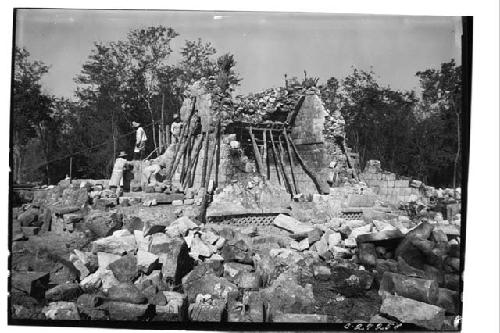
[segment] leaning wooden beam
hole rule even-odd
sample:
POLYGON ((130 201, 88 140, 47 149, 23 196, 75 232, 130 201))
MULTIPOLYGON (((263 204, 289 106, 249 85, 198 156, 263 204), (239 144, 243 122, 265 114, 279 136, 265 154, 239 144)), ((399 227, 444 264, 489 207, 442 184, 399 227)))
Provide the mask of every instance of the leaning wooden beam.
POLYGON ((263 155, 262 161, 263 159, 263 164, 265 167, 265 171, 266 179, 270 180, 268 179, 270 178, 269 167, 267 161, 267 140, 266 135, 267 131, 265 129, 263 132, 263 152, 262 157, 263 155))
POLYGON ((274 144, 274 139, 272 135, 270 135, 271 139, 271 144, 273 156, 275 166, 278 180, 279 184, 281 184, 280 170, 278 160, 277 155, 274 144))
POLYGON ((295 145, 291 139, 292 138, 288 137, 288 141, 289 141, 296 155, 299 162, 306 173, 311 178, 317 189, 319 193, 323 193, 320 183, 316 176, 306 165, 299 153, 295 145))
MULTIPOLYGON (((214 142, 214 146, 212 152, 210 156, 210 160, 209 161, 207 175, 206 182, 204 186, 208 192, 209 184, 211 177, 214 161, 217 149, 216 142, 215 140, 214 142)), ((213 191, 213 188, 212 189, 213 191)))
POLYGON ((276 157, 275 156, 276 163, 276 167, 280 170, 282 178, 283 178, 283 182, 288 193, 292 194, 293 196, 292 189, 289 182, 288 183, 288 178, 286 175, 285 169, 282 163, 281 162, 282 159, 279 153, 276 149, 274 139, 271 135, 271 141, 273 149, 273 152, 276 157))
POLYGON ((184 186, 184 189, 189 188, 193 186, 195 177, 196 175, 196 171, 198 163, 200 152, 203 146, 202 143, 204 141, 204 137, 205 133, 202 133, 201 137, 200 138, 199 143, 196 149, 192 165, 190 170, 188 173, 188 178, 184 186))
MULTIPOLYGON (((169 173, 167 173, 167 178, 170 182, 172 180, 176 170, 185 152, 187 146, 189 142, 190 141, 186 138, 179 151, 172 165, 171 169, 169 173)), ((193 129, 189 129, 188 136, 192 136, 193 129)))
POLYGON ((183 141, 186 138, 191 126, 191 120, 192 116, 195 112, 196 98, 193 98, 192 106, 189 114, 187 119, 183 124, 183 126, 180 134, 179 139, 176 145, 174 155, 176 158, 183 141))
POLYGON ((201 145, 203 141, 203 135, 201 135, 195 142, 192 149, 184 178, 182 181, 183 186, 186 187, 185 185, 189 182, 191 174, 192 165, 194 164, 195 159, 197 159, 197 155, 198 155, 202 145, 201 145))
POLYGON ((291 152, 291 148, 287 132, 286 133, 286 129, 283 129, 283 134, 286 142, 286 146, 287 154, 289 159, 290 165, 291 174, 293 182, 295 189, 296 194, 300 193, 294 173, 293 168, 294 162, 295 164, 293 156, 291 152))
POLYGON ((184 146, 183 142, 185 142, 189 136, 189 135, 192 130, 191 118, 195 111, 195 104, 193 101, 193 106, 190 111, 188 118, 185 123, 182 132, 182 136, 180 136, 179 141, 176 145, 174 153, 173 163, 169 165, 167 171, 166 169, 167 179, 169 181, 171 181, 173 177, 174 171, 175 173, 174 167, 174 165, 176 169, 177 165, 175 163, 181 156, 184 152, 180 153, 181 147, 184 146))
POLYGON ((252 142, 253 149, 255 158, 258 165, 259 171, 264 180, 265 178, 266 180, 264 170, 260 154, 260 152, 256 143, 254 135, 252 131, 252 127, 249 127, 249 132, 252 142))
POLYGON ((205 184, 206 176, 208 161, 209 140, 209 136, 210 136, 209 130, 208 129, 205 133, 204 150, 203 160, 202 169, 202 173, 201 186, 203 186, 205 184))
POLYGON ((296 195, 295 190, 286 173, 286 167, 285 169, 284 159, 283 154, 284 156, 284 150, 281 141, 281 137, 279 138, 278 147, 278 153, 280 161, 280 167, 282 168, 285 181, 288 186, 288 190, 290 194, 294 195, 295 193, 296 195))

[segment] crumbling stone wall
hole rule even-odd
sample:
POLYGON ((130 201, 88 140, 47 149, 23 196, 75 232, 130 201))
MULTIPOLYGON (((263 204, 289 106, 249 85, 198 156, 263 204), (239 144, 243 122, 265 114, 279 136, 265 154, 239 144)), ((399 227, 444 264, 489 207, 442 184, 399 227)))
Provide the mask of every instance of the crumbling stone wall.
POLYGON ((409 179, 399 179, 395 173, 388 172, 381 169, 379 161, 369 160, 365 169, 360 175, 360 180, 364 181, 374 192, 376 194, 384 200, 391 203, 396 204, 400 202, 407 202, 420 200, 425 201, 425 197, 417 187, 412 187, 409 179))

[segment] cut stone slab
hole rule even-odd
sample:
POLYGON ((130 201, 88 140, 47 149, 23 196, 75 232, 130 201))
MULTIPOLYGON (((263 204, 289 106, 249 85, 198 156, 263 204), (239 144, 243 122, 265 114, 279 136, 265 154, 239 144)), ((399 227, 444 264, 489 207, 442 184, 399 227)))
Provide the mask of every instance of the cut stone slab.
POLYGON ((101 287, 105 291, 114 286, 121 283, 116 279, 111 270, 104 269, 106 270, 98 270, 92 274, 91 274, 81 281, 80 280, 80 285, 83 291, 94 291, 101 287))
POLYGON ((198 228, 198 227, 199 226, 186 216, 182 216, 176 220, 171 223, 168 228, 170 230, 175 230, 178 235, 184 236, 190 230, 192 230, 198 228))
POLYGON ((294 234, 306 234, 313 231, 314 227, 308 224, 300 222, 292 217, 282 214, 280 214, 274 219, 273 224, 276 226, 286 230, 294 234))
POLYGON ((99 239, 93 242, 92 243, 92 253, 104 252, 122 255, 126 253, 135 252, 137 246, 134 235, 128 235, 130 236, 119 237, 111 236, 99 239))
POLYGON ((309 240, 310 239, 306 238, 299 242, 295 241, 291 241, 290 246, 291 248, 296 250, 300 252, 304 251, 308 249, 309 249, 309 240))
POLYGON ((185 276, 182 280, 183 289, 187 296, 190 303, 194 302, 198 294, 210 295, 214 298, 226 299, 231 292, 235 292, 238 290, 237 286, 226 279, 218 277, 205 269, 201 268, 199 269, 195 269, 185 276))
POLYGON ((72 300, 78 297, 82 292, 79 284, 75 283, 64 283, 57 286, 46 291, 45 295, 45 299, 52 302, 63 301, 67 301, 72 300))
POLYGON ((44 297, 49 284, 50 276, 49 272, 23 271, 13 271, 11 278, 11 287, 25 292, 29 295, 35 298, 40 299, 44 297))
POLYGON ((183 314, 177 305, 166 304, 164 305, 156 305, 155 310, 155 316, 153 320, 153 321, 172 322, 179 322, 183 321, 183 314))
POLYGON ((330 278, 331 272, 330 268, 327 266, 314 266, 313 269, 313 273, 314 277, 320 280, 327 280, 330 278))
POLYGON ((269 287, 261 290, 261 294, 266 305, 268 319, 272 318, 275 313, 288 313, 292 312, 307 313, 313 313, 315 301, 312 286, 311 284, 306 284, 304 288, 296 282, 292 274, 284 272, 269 287))
POLYGON ((309 232, 307 236, 308 236, 309 244, 313 244, 321 239, 323 232, 322 230, 318 228, 314 228, 313 231, 309 232))
POLYGON ((108 269, 108 266, 115 261, 119 260, 121 257, 121 255, 103 252, 98 252, 97 255, 98 265, 100 270, 108 269))
POLYGON ((112 271, 117 280, 121 282, 130 282, 134 281, 138 274, 137 258, 132 254, 128 254, 113 262, 108 265, 108 269, 112 271))
POLYGON ((369 266, 376 266, 377 264, 377 254, 376 249, 374 244, 370 243, 360 243, 358 249, 358 254, 359 262, 364 265, 369 266))
POLYGON ((151 246, 151 253, 158 255, 159 261, 162 265, 161 269, 164 277, 169 278, 173 278, 175 284, 180 283, 183 276, 187 274, 192 268, 194 264, 194 260, 189 255, 189 250, 183 239, 179 238, 172 238, 168 243, 164 243, 160 246, 155 247, 151 246))
POLYGON ((52 302, 47 305, 42 311, 45 315, 47 319, 56 320, 80 320, 79 312, 75 303, 73 302, 52 302))
POLYGON ((201 235, 201 240, 207 244, 212 245, 214 245, 217 241, 219 238, 220 237, 210 230, 205 230, 207 231, 203 231, 201 235))
POLYGON ((392 225, 388 222, 377 220, 373 220, 373 223, 378 232, 390 230, 396 230, 397 228, 392 225))
POLYGON ((189 305, 188 312, 189 316, 189 320, 195 322, 221 322, 223 318, 223 314, 226 306, 226 302, 221 300, 217 300, 211 304, 203 303, 194 303, 189 305))
POLYGON ((140 271, 146 274, 150 274, 154 268, 158 265, 159 261, 159 257, 156 255, 147 251, 139 250, 137 253, 137 266, 139 270, 140 271))
POLYGON ((428 280, 414 277, 410 277, 400 274, 388 272, 385 272, 380 283, 379 295, 394 294, 430 304, 436 304, 438 299, 439 291, 438 284, 433 280, 428 280))
POLYGON ((261 278, 259 274, 254 272, 250 272, 244 271, 240 273, 242 274, 238 274, 235 279, 234 282, 239 288, 243 289, 247 289, 258 290, 261 285, 261 278))
POLYGON ((330 251, 335 259, 341 259, 348 258, 352 257, 352 253, 349 249, 342 247, 333 246, 330 250, 330 251))
POLYGON ((105 304, 109 314, 109 320, 126 321, 141 321, 146 320, 151 317, 154 310, 154 306, 145 304, 134 304, 123 302, 109 302, 105 304))
POLYGON ((396 229, 391 229, 393 230, 385 230, 374 233, 361 234, 356 237, 356 239, 357 243, 374 242, 379 242, 391 240, 395 240, 402 239, 404 236, 402 232, 400 230, 396 229))
POLYGON ((248 245, 245 241, 241 239, 237 241, 225 242, 222 248, 221 252, 222 258, 223 256, 225 262, 237 262, 245 264, 252 264, 253 262, 251 254, 248 245))
POLYGON ((367 225, 361 227, 353 228, 349 236, 349 238, 351 238, 355 239, 359 236, 364 234, 368 234, 371 233, 371 228, 372 228, 371 224, 367 224, 367 225))
POLYGON ((129 303, 138 304, 146 303, 147 299, 144 295, 135 285, 128 283, 121 283, 112 287, 108 291, 108 299, 112 301, 119 302, 125 302, 129 303))
POLYGON ((22 231, 22 233, 26 236, 34 236, 39 234, 40 228, 38 227, 21 227, 22 231))
POLYGON ((395 318, 404 323, 410 323, 432 330, 439 330, 442 328, 445 318, 445 310, 440 307, 400 296, 388 295, 384 297, 380 311, 382 313, 395 318))
POLYGON ((327 315, 311 314, 289 313, 278 313, 273 315, 272 322, 285 323, 327 323, 327 315))
POLYGON ((199 236, 195 236, 191 242, 190 251, 191 258, 192 257, 196 259, 201 256, 206 258, 211 256, 213 252, 211 248, 201 240, 199 236))
POLYGON ((156 254, 165 253, 170 251, 172 242, 176 242, 176 238, 170 236, 162 233, 156 233, 151 235, 151 243, 149 252, 156 254))
POLYGON ((151 236, 144 236, 144 232, 141 230, 134 230, 134 235, 137 246, 139 251, 142 251, 147 252, 150 250, 151 240, 151 236))
POLYGON ((447 236, 460 236, 460 227, 452 224, 434 224, 434 230, 440 230, 444 232, 447 236))
POLYGON ((395 322, 384 317, 378 314, 373 316, 370 319, 370 323, 382 323, 391 324, 395 324, 395 322))
POLYGON ((341 234, 338 232, 330 232, 332 233, 328 233, 327 242, 328 240, 328 247, 330 248, 334 246, 338 246, 341 242, 341 234))
POLYGON ((254 269, 251 265, 247 265, 235 262, 230 262, 228 263, 224 263, 223 267, 224 277, 228 278, 230 280, 234 279, 237 275, 242 273, 243 272, 250 272, 254 269))
POLYGON ((108 213, 101 211, 91 211, 90 215, 86 215, 85 222, 86 227, 94 233, 98 237, 106 237, 111 235, 115 230, 119 230, 123 225, 123 218, 122 214, 112 213, 108 213))
POLYGON ((433 304, 445 309, 446 313, 455 315, 459 314, 459 306, 460 302, 459 293, 455 291, 445 288, 439 288, 438 297, 437 301, 433 304))

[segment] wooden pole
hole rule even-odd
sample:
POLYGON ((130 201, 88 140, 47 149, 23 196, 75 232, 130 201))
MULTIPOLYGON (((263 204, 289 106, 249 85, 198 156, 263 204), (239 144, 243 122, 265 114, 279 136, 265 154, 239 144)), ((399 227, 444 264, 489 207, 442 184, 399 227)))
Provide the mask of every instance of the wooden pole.
POLYGON ((205 133, 204 146, 204 153, 202 167, 202 173, 201 186, 204 186, 206 178, 207 169, 208 161, 209 139, 209 132, 208 129, 205 133))
POLYGON ((285 179, 285 183, 287 187, 288 192, 293 195, 295 194, 293 187, 286 173, 286 167, 285 169, 283 154, 284 154, 283 147, 281 142, 281 138, 279 136, 279 144, 277 145, 279 149, 278 150, 278 155, 280 163, 280 166, 282 170, 284 179, 285 179))
POLYGON ((190 136, 192 130, 193 131, 191 124, 191 118, 194 113, 195 109, 194 108, 194 104, 187 119, 182 130, 182 135, 179 139, 179 141, 176 145, 174 156, 174 163, 170 164, 170 165, 166 172, 168 181, 172 181, 173 175, 178 164, 180 158, 184 152, 186 145, 187 140, 190 136))
POLYGON ((72 163, 73 157, 70 157, 69 174, 70 181, 71 183, 72 175, 72 163))
POLYGON ((257 145, 255 141, 255 137, 252 131, 252 127, 250 125, 249 130, 249 132, 251 139, 254 152, 254 154, 259 170, 260 175, 266 180, 263 166, 260 154, 260 152, 257 145))
POLYGON ((195 152, 194 159, 192 164, 191 169, 187 176, 189 176, 185 185, 185 189, 193 186, 194 180, 196 175, 196 171, 198 163, 200 152, 203 146, 202 143, 204 138, 203 133, 200 138, 200 139, 199 143, 195 152))
POLYGON ((300 193, 294 173, 293 169, 294 161, 293 156, 291 152, 291 148, 289 140, 288 135, 285 128, 283 130, 283 134, 286 142, 286 146, 285 147, 287 151, 288 158, 289 158, 291 174, 293 182, 295 189, 296 194, 300 193))
POLYGON ((220 118, 218 122, 217 133, 216 142, 217 146, 216 159, 216 168, 215 173, 214 188, 215 190, 218 186, 219 177, 220 159, 220 153, 221 137, 222 133, 221 132, 221 123, 220 118))
POLYGON ((319 193, 322 193, 322 191, 320 183, 316 176, 306 165, 299 153, 295 145, 292 140, 288 136, 288 141, 289 141, 292 147, 294 152, 296 155, 299 162, 304 170, 309 176, 313 181, 319 193))
POLYGON ((269 133, 270 134, 273 157, 275 165, 278 181, 279 184, 281 184, 281 180, 280 173, 279 165, 277 157, 277 154, 275 150, 274 143, 273 133, 270 130, 269 133))
POLYGON ((195 155, 196 154, 200 152, 199 147, 201 147, 201 143, 203 142, 203 135, 198 139, 193 137, 194 141, 195 140, 193 145, 192 146, 191 151, 187 152, 189 157, 188 162, 184 176, 181 180, 182 184, 184 185, 189 178, 195 155))
MULTIPOLYGON (((216 145, 216 141, 214 141, 214 145, 211 156, 210 157, 208 168, 208 171, 205 186, 208 192, 209 185, 209 182, 210 180, 213 167, 213 163, 215 158, 217 148, 216 145)), ((212 189, 213 190, 215 187, 212 188, 212 189)))
POLYGON ((263 130, 263 163, 265 167, 265 169, 266 179, 270 180, 270 175, 268 163, 267 158, 267 134, 266 136, 267 131, 265 130, 263 130))

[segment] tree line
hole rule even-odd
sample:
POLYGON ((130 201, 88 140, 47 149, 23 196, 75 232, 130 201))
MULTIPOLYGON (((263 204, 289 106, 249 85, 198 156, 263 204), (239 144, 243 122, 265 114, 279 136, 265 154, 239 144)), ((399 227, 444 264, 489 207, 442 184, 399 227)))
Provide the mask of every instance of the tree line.
MULTIPOLYGON (((168 143, 167 126, 172 123, 182 104, 187 86, 203 78, 208 80, 208 87, 213 94, 213 107, 222 118, 230 114, 234 90, 241 79, 235 71, 236 62, 232 54, 218 55, 212 44, 201 40, 186 41, 180 51, 181 57, 177 63, 170 62, 171 40, 180 36, 174 29, 160 26, 131 30, 123 40, 105 43, 95 43, 86 61, 75 78, 77 88, 71 100, 42 93, 41 79, 50 69, 40 61, 31 61, 27 49, 15 48, 11 122, 12 169, 15 182, 55 183, 69 174, 71 157, 72 176, 80 178, 109 178, 117 152, 124 150, 130 153, 135 139, 130 123, 136 121, 142 123, 148 135, 147 152, 155 151, 160 153, 168 143)), ((379 84, 373 72, 355 69, 343 79, 331 78, 319 85, 319 78, 305 78, 301 84, 318 86, 329 113, 340 111, 346 121, 347 144, 359 153, 362 166, 368 159, 380 159, 385 169, 417 178, 438 186, 449 186, 460 182, 461 158, 459 149, 461 102, 461 68, 452 59, 437 69, 427 69, 416 73, 421 85, 421 97, 415 91, 397 91, 379 84)), ((329 121, 324 131, 329 132, 329 121)))

